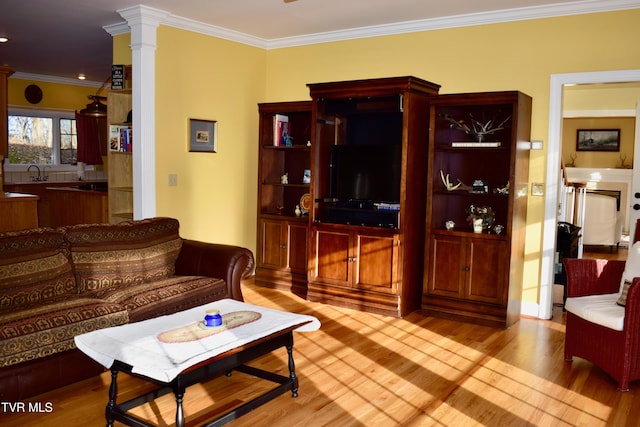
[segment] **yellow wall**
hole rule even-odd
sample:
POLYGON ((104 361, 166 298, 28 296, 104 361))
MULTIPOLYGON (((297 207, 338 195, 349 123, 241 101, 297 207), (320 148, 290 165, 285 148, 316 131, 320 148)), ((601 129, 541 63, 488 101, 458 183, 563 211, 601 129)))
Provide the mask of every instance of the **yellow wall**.
POLYGON ((258 121, 257 103, 264 99, 265 85, 265 50, 169 27, 161 26, 158 32, 158 48, 156 52, 156 129, 157 215, 177 217, 181 222, 181 236, 201 240, 237 244, 254 249, 256 242, 257 161, 258 121), (189 118, 217 121, 217 153, 193 153, 188 151, 189 118), (178 186, 168 187, 168 174, 177 174, 178 186))
POLYGON ((631 167, 633 163, 635 128, 635 118, 631 117, 605 117, 603 118, 569 118, 563 120, 562 151, 562 159, 565 165, 571 163, 574 157, 575 167, 596 168, 613 168, 620 167, 622 159, 626 165, 631 167), (577 129, 620 129, 620 150, 615 152, 591 151, 576 151, 577 129))
POLYGON ((81 110, 91 102, 87 95, 96 95, 98 88, 57 83, 36 81, 10 77, 8 87, 8 103, 9 107, 48 109, 61 109, 70 111, 81 110), (27 86, 32 84, 36 84, 42 89, 43 95, 42 101, 37 104, 31 104, 25 99, 24 92, 27 86))
POLYGON ((563 109, 566 112, 575 112, 611 110, 635 110, 637 102, 640 98, 640 82, 630 82, 628 83, 590 84, 584 85, 569 85, 564 88, 563 109))

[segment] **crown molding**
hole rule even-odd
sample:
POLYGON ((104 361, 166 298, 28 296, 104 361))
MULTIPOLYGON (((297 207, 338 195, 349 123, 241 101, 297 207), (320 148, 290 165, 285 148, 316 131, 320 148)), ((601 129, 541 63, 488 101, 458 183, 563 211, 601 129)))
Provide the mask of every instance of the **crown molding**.
MULTIPOLYGON (((389 24, 371 26, 273 39, 266 39, 221 27, 170 14, 160 24, 220 38, 267 50, 322 43, 434 30, 538 19, 584 14, 625 10, 640 8, 640 0, 586 0, 579 2, 573 2, 539 6, 517 8, 420 20, 415 20, 389 24)), ((127 34, 130 30, 126 23, 120 23, 102 27, 111 35, 127 34)))
POLYGON ((573 2, 549 5, 506 9, 498 11, 484 12, 429 19, 409 21, 391 24, 380 25, 328 32, 267 40, 267 49, 273 49, 362 38, 444 29, 493 24, 574 15, 634 9, 640 8, 640 0, 587 0, 579 3, 573 2))
POLYGON ((130 32, 130 29, 127 22, 122 22, 114 24, 108 25, 102 27, 105 31, 113 37, 119 35, 126 34, 130 32))
POLYGON ((162 23, 162 24, 185 30, 240 43, 247 45, 264 49, 268 49, 268 40, 253 36, 249 34, 239 32, 214 25, 208 24, 174 15, 169 15, 162 23))
POLYGON ((609 109, 607 110, 567 110, 563 111, 563 118, 596 118, 619 117, 635 117, 637 112, 633 109, 609 109))
POLYGON ((99 88, 103 85, 103 82, 90 81, 86 80, 81 80, 73 78, 69 78, 54 76, 21 72, 17 72, 12 75, 8 78, 36 81, 41 82, 57 83, 60 84, 99 88))

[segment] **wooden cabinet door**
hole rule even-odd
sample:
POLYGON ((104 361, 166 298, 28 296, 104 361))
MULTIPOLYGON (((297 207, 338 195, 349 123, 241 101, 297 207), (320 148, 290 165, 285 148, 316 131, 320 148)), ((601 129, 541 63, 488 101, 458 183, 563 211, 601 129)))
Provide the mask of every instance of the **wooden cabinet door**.
POLYGON ((467 247, 467 277, 464 292, 464 298, 469 300, 500 304, 504 303, 503 298, 504 291, 508 274, 506 270, 508 255, 505 241, 501 241, 485 239, 476 239, 470 238, 467 247))
POLYGON ((355 287, 365 289, 394 294, 398 293, 399 280, 398 273, 399 258, 398 235, 381 236, 362 234, 355 235, 354 244, 355 264, 356 268, 355 275, 355 287))
POLYGON ((282 243, 282 235, 287 232, 284 227, 285 223, 283 221, 262 219, 260 221, 260 244, 258 262, 258 267, 274 269, 281 269, 285 266, 286 254, 286 245, 282 243))
POLYGON ((312 235, 314 248, 314 255, 311 281, 322 283, 351 287, 352 266, 351 255, 351 232, 334 229, 315 228, 312 235))
POLYGON ((277 271, 294 273, 306 277, 307 271, 307 224, 302 222, 276 219, 259 219, 259 244, 257 260, 257 267, 277 271))
POLYGON ((296 273, 306 275, 307 269, 307 225, 298 223, 288 222, 286 229, 287 255, 288 260, 287 265, 288 269, 293 273, 296 273))
POLYGON ((428 293, 430 294, 455 298, 462 298, 461 288, 465 275, 465 243, 464 239, 437 235, 432 235, 430 245, 430 263, 428 271, 429 276, 428 285, 428 293))
POLYGON ((497 304, 503 304, 506 277, 507 253, 506 242, 488 239, 464 238, 453 236, 432 235, 430 248, 429 285, 428 293, 432 294, 473 301, 497 304))

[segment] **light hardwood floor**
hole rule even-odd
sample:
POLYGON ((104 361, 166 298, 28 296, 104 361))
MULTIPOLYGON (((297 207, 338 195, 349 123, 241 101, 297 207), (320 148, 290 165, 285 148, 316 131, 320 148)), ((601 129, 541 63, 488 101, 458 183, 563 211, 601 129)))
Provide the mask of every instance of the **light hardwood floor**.
MULTIPOLYGON (((233 422, 229 426, 474 426, 636 426, 640 417, 640 382, 632 383, 630 393, 618 392, 614 381, 592 364, 577 358, 570 364, 563 361, 564 318, 560 308, 554 309, 554 319, 546 321, 525 318, 508 329, 503 330, 423 316, 416 312, 400 320, 306 301, 290 293, 258 287, 249 282, 243 285, 245 300, 250 303, 316 316, 323 323, 320 331, 296 334, 294 352, 301 393, 296 400, 287 393, 233 422)), ((28 400, 51 406, 50 413, 0 413, 1 426, 103 426, 109 376, 105 374, 28 400)), ((210 411, 235 405, 263 390, 266 384, 235 372, 231 378, 221 377, 187 390, 185 397, 185 411, 188 426, 199 425, 210 411)), ((171 396, 166 396, 135 412, 162 426, 173 425, 175 404, 171 396)), ((251 364, 287 375, 286 352, 281 349, 251 364)), ((124 375, 120 387, 120 402, 147 388, 145 383, 124 375)))

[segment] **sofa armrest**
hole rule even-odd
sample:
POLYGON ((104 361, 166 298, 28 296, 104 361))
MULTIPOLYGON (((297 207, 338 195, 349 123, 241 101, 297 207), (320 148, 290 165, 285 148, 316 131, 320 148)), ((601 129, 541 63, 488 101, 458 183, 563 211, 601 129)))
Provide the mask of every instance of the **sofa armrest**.
POLYGON ((183 239, 182 247, 175 265, 175 275, 193 275, 219 278, 225 280, 228 288, 229 297, 243 302, 242 292, 240 284, 242 279, 248 278, 253 274, 254 266, 254 258, 252 252, 246 248, 230 245, 203 242, 183 239))
MULTIPOLYGON (((633 278, 633 284, 629 289, 627 295, 625 309, 624 330, 627 335, 627 340, 632 340, 624 344, 633 346, 633 350, 636 354, 640 354, 640 278, 633 278)), ((635 358, 633 364, 639 363, 635 358)))
POLYGON ((591 259, 586 259, 564 258, 563 262, 566 268, 567 276, 567 297, 573 297, 602 294, 609 294, 619 292, 620 288, 620 284, 625 266, 625 261, 617 260, 591 259))

